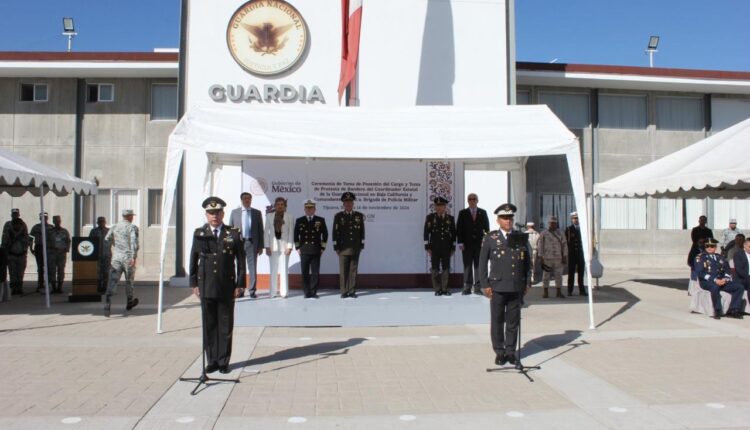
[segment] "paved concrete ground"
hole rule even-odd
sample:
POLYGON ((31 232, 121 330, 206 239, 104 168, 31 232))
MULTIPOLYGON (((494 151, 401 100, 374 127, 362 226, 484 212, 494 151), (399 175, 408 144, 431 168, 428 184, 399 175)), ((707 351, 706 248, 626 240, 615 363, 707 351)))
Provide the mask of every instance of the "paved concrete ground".
POLYGON ((597 330, 588 330, 587 306, 583 298, 543 299, 535 288, 524 311, 525 365, 540 365, 531 382, 515 372, 487 372, 493 361, 486 324, 397 327, 237 327, 231 375, 241 382, 213 384, 191 397, 192 383, 177 381, 180 376, 197 376, 200 372, 199 308, 186 289, 166 288, 165 334, 155 335, 155 286, 137 288, 143 304, 126 314, 122 296, 117 298, 111 319, 102 317, 100 304, 69 304, 57 295, 50 311, 43 307, 43 296, 31 295, 0 305, 0 365, 5 372, 0 389, 0 429, 84 428, 89 429, 298 429, 575 428, 750 428, 750 376, 746 370, 750 349, 750 319, 716 321, 687 311, 686 280, 683 273, 640 274, 608 272, 596 297, 597 330))

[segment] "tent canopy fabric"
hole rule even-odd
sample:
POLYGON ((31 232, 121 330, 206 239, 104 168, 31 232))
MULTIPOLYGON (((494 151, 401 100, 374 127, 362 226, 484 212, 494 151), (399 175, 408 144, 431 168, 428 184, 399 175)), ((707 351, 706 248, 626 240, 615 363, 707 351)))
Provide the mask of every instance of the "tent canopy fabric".
POLYGON ((83 180, 67 173, 21 156, 11 151, 0 149, 0 192, 6 192, 14 197, 18 197, 28 192, 36 196, 40 196, 40 187, 44 187, 45 193, 50 191, 59 196, 64 196, 73 193, 89 195, 96 194, 97 185, 92 182, 83 180))
MULTIPOLYGON (((206 157, 211 154, 229 154, 257 158, 271 158, 444 160, 478 162, 516 159, 521 166, 526 157, 545 155, 565 155, 580 219, 583 243, 590 244, 581 158, 578 140, 546 105, 507 106, 491 108, 447 106, 423 106, 404 108, 378 109, 355 107, 253 105, 241 106, 194 108, 187 112, 170 135, 164 175, 162 215, 168 219, 173 209, 174 195, 183 155, 190 154, 206 157)), ((168 228, 162 225, 160 288, 157 324, 157 333, 161 333, 162 284, 168 228)), ((589 246, 584 246, 586 262, 591 260, 589 246)), ((593 309, 590 300, 590 320, 593 329, 593 309)))
POLYGON ((647 196, 674 198, 746 198, 750 193, 750 166, 745 157, 750 141, 750 118, 687 147, 622 175, 595 185, 594 194, 600 196, 623 197, 647 196))

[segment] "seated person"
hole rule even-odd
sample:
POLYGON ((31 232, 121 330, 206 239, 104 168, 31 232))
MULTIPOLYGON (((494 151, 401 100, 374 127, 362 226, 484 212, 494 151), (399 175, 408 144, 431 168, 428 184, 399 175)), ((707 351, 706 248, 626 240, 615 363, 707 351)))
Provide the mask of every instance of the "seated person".
POLYGON ((729 263, 729 265, 734 274, 735 265, 733 259, 734 255, 743 250, 743 245, 745 241, 745 236, 742 234, 737 234, 734 240, 731 245, 727 247, 726 257, 729 263))
POLYGON ((743 312, 741 308, 744 289, 741 283, 734 281, 729 273, 729 267, 726 259, 715 251, 719 242, 712 238, 706 239, 703 252, 696 257, 694 265, 694 269, 701 288, 710 292, 714 309, 714 313, 713 318, 718 319, 722 316, 721 291, 732 294, 729 308, 726 317, 743 319, 743 312))
MULTIPOLYGON (((734 278, 737 282, 741 283, 746 291, 750 294, 750 239, 748 239, 743 241, 742 247, 734 254, 733 261, 736 274, 734 278)), ((735 244, 735 248, 739 247, 735 244)))

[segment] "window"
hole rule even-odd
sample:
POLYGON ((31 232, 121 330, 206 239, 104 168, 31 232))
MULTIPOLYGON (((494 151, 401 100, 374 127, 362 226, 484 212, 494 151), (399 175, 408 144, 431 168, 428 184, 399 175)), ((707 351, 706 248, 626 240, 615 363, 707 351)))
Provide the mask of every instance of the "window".
POLYGON ((601 198, 601 229, 610 229, 641 230, 647 228, 646 207, 646 198, 601 198))
POLYGON ((91 103, 102 102, 114 102, 114 84, 87 84, 87 101, 91 103))
POLYGON ((519 105, 527 105, 531 104, 531 96, 530 91, 517 91, 516 96, 516 104, 519 105))
POLYGON ((729 219, 733 218, 737 220, 737 228, 743 231, 746 235, 750 234, 750 201, 744 200, 723 200, 712 200, 713 206, 713 225, 709 227, 714 228, 714 236, 717 240, 721 240, 721 232, 728 227, 729 219))
POLYGON ((599 100, 599 123, 601 128, 632 129, 645 129, 647 126, 647 105, 645 96, 631 95, 600 95, 599 100))
POLYGON ((20 84, 20 101, 39 102, 48 102, 48 89, 47 84, 20 84))
POLYGON ((691 131, 699 131, 703 130, 703 99, 692 97, 656 97, 656 123, 657 129, 664 130, 691 131))
POLYGON ((589 98, 587 94, 561 93, 555 93, 541 92, 539 103, 547 105, 562 121, 568 128, 577 129, 588 127, 590 123, 589 106, 589 98))
POLYGON ((82 219, 84 225, 94 225, 97 217, 104 216, 107 221, 107 225, 112 225, 121 219, 121 209, 133 209, 135 213, 134 224, 138 223, 137 219, 139 214, 138 195, 138 190, 132 189, 105 189, 99 188, 95 197, 96 207, 96 215, 94 211, 92 196, 84 196, 82 199, 82 219))
MULTIPOLYGON (((163 193, 162 189, 150 189, 148 192, 148 226, 160 226, 162 222, 162 201, 163 193)), ((176 211, 173 209, 168 226, 175 226, 176 222, 176 211)))
POLYGON ((152 87, 151 102, 151 120, 177 120, 177 104, 178 100, 177 89, 177 84, 154 84, 152 87))

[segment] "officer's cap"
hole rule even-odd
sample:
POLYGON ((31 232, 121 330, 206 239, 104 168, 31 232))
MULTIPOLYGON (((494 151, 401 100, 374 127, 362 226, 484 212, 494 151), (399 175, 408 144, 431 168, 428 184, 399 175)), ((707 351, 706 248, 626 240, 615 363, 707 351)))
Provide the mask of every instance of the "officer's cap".
POLYGON ((716 239, 712 238, 707 238, 705 242, 704 247, 715 247, 717 246, 719 242, 716 239))
POLYGON ((316 203, 315 200, 311 199, 308 199, 304 201, 304 206, 305 208, 312 207, 316 207, 316 203))
POLYGON ((212 196, 205 199, 202 204, 202 207, 208 212, 223 210, 227 204, 221 198, 212 196))
POLYGON ((736 224, 737 222, 736 218, 730 218, 729 221, 730 224, 736 224))
POLYGON ((433 203, 437 206, 442 205, 446 205, 448 202, 449 201, 445 198, 441 196, 439 196, 434 198, 433 203))
POLYGON ((548 222, 551 223, 553 222, 558 223, 558 218, 555 216, 551 216, 548 218, 548 222))
POLYGON ((504 203, 496 208, 494 212, 494 214, 501 217, 504 216, 513 217, 517 210, 516 206, 510 203, 504 203))
POLYGON ((20 210, 18 208, 15 208, 11 209, 11 214, 20 214, 20 210))
POLYGON ((530 226, 532 227, 536 224, 532 221, 528 221, 526 224, 526 226, 530 226))
POLYGON ((573 211, 575 212, 571 212, 570 215, 571 218, 577 218, 578 216, 577 211, 573 211))
POLYGON ((341 197, 341 201, 352 201, 356 200, 356 196, 351 192, 347 191, 348 192, 344 192, 341 197))
POLYGON ((44 213, 39 213, 39 216, 40 218, 44 216, 44 217, 48 217, 48 213, 46 212, 42 212, 44 213))
POLYGON ((121 211, 121 215, 124 216, 131 216, 135 215, 133 209, 124 209, 121 211))

